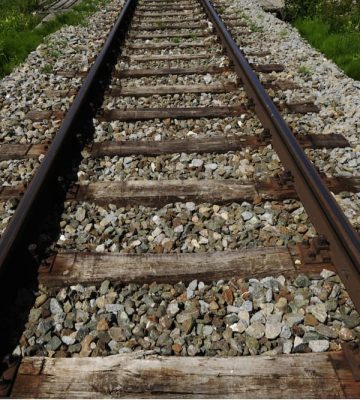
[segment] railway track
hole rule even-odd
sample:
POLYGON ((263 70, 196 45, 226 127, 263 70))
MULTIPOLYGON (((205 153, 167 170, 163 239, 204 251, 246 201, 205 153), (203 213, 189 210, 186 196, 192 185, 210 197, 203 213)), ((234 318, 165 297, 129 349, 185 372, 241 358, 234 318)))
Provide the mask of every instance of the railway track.
POLYGON ((33 121, 61 119, 61 128, 51 144, 1 145, 1 160, 28 160, 47 153, 30 182, 1 188, 0 201, 20 201, 0 243, 1 312, 2 324, 10 329, 1 331, 3 369, 0 395, 18 397, 296 397, 358 397, 360 392, 357 340, 360 304, 359 287, 360 251, 359 238, 330 192, 359 192, 359 180, 321 177, 305 154, 303 149, 347 147, 349 143, 340 135, 293 135, 280 114, 316 113, 319 109, 310 101, 291 103, 271 99, 267 91, 277 93, 295 85, 289 81, 265 78, 283 69, 281 65, 261 62, 267 52, 242 54, 228 30, 241 31, 245 41, 252 33, 238 16, 227 15, 223 22, 213 5, 207 0, 181 2, 128 0, 107 40, 78 93, 51 91, 47 97, 76 97, 67 114, 60 110, 32 110, 24 117, 33 121), (254 169, 253 161, 263 156, 276 165, 270 170, 254 169), (274 218, 279 219, 280 233, 274 236, 268 233, 274 218), (22 356, 20 360, 7 355, 17 346, 22 356), (302 204, 311 222, 300 216, 302 204), (248 64, 247 57, 258 61, 248 64))

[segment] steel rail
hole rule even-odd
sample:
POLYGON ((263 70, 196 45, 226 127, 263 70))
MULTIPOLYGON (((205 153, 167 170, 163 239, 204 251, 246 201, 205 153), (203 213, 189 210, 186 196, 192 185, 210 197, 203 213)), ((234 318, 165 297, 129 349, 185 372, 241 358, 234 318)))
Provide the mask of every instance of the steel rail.
POLYGON ((74 101, 66 115, 58 132, 49 148, 43 161, 33 177, 0 241, 0 283, 4 284, 4 275, 15 268, 14 260, 19 261, 19 254, 23 252, 25 247, 34 239, 30 228, 35 228, 41 218, 45 216, 46 210, 41 206, 50 201, 52 185, 58 185, 57 180, 64 170, 64 164, 69 164, 69 152, 76 141, 76 137, 80 131, 82 132, 85 122, 89 123, 95 114, 95 104, 102 104, 98 102, 103 95, 106 80, 110 79, 111 71, 120 48, 120 44, 128 29, 137 0, 127 0, 107 38, 104 45, 95 62, 91 68, 74 101))
POLYGON ((296 190, 303 205, 318 233, 324 235, 330 246, 331 257, 336 269, 348 292, 356 308, 360 313, 360 240, 358 235, 331 194, 313 165, 307 157, 303 150, 249 64, 222 20, 209 0, 199 0, 212 23, 236 70, 262 124, 272 135, 272 144, 285 168, 291 172, 296 190))

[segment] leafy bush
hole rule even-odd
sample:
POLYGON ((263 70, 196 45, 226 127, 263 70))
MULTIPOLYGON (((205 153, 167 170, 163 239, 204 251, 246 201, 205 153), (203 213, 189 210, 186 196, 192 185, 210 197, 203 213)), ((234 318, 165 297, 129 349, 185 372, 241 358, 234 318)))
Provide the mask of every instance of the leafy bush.
POLYGON ((360 79, 360 0, 285 0, 286 4, 285 10, 286 18, 294 24, 300 32, 313 46, 317 48, 341 67, 347 74, 355 79, 360 79))

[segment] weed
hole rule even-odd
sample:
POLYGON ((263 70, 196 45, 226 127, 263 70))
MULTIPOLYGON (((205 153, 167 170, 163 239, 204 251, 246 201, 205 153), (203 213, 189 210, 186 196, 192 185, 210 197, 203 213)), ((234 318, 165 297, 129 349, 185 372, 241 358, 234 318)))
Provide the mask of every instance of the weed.
MULTIPOLYGON (((47 35, 59 29, 65 25, 69 25, 86 24, 86 17, 97 10, 99 6, 103 5, 108 0, 84 0, 73 8, 72 10, 59 16, 55 19, 41 25, 36 30, 35 27, 41 22, 41 17, 37 10, 39 9, 39 0, 0 0, 0 78, 11 72, 15 67, 25 60, 28 54, 35 49, 41 43, 48 42, 47 35)), ((58 53, 52 53, 52 56, 59 57, 58 53)))
POLYGON ((255 23, 251 22, 249 24, 249 28, 250 28, 252 32, 263 32, 263 28, 256 25, 255 23))
POLYGON ((300 67, 299 65, 298 72, 301 74, 307 75, 311 75, 311 71, 307 66, 303 65, 301 65, 300 67))
POLYGON ((181 39, 178 37, 174 37, 170 39, 172 40, 171 41, 177 44, 181 42, 181 39))
POLYGON ((303 36, 309 41, 311 45, 315 47, 325 54, 327 58, 333 60, 339 67, 343 69, 345 73, 354 79, 360 80, 360 32, 344 33, 332 33, 330 30, 330 25, 325 23, 320 20, 297 20, 295 24, 302 36, 303 36))
POLYGON ((46 64, 42 67, 41 72, 45 74, 49 74, 53 72, 53 66, 49 64, 46 64))
POLYGON ((290 35, 289 34, 287 29, 284 29, 279 32, 279 36, 282 38, 286 38, 290 35))

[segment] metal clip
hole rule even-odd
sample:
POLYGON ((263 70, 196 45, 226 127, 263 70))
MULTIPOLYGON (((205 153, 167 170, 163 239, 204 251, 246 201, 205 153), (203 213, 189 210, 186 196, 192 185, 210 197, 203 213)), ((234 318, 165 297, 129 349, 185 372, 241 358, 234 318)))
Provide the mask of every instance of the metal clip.
POLYGON ((269 129, 264 129, 259 135, 259 137, 260 141, 265 142, 266 142, 266 143, 271 141, 272 137, 272 135, 269 129))
POLYGON ((293 183, 294 179, 292 174, 291 171, 287 170, 284 170, 284 171, 276 176, 275 179, 278 185, 282 187, 286 187, 293 186, 293 183))
POLYGON ((330 264, 331 260, 329 244, 324 235, 320 234, 319 236, 313 238, 310 242, 306 244, 302 244, 298 245, 301 260, 303 264, 324 264, 322 263, 330 264))

